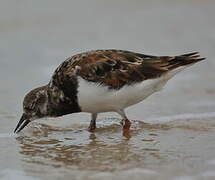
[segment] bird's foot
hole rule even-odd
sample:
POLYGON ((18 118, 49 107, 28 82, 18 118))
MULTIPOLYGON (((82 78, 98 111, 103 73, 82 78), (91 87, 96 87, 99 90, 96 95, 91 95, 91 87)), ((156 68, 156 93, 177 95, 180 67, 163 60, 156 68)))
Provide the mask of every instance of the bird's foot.
POLYGON ((130 131, 131 122, 127 119, 123 120, 122 119, 121 123, 123 130, 122 128, 123 132, 123 136, 124 136, 128 138, 130 138, 129 129, 130 131))
POLYGON ((92 124, 91 123, 89 127, 88 128, 89 133, 90 132, 94 132, 96 128, 96 125, 92 124))

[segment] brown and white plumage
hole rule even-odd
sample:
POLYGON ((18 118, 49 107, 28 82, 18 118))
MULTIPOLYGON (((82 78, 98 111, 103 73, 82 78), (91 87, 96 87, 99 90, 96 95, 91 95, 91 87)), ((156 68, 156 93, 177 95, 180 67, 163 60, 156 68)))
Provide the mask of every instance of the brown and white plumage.
MULTIPOLYGON (((176 56, 156 56, 146 55, 129 51, 117 50, 96 50, 75 55, 65 60, 55 71, 48 85, 37 91, 32 91, 25 97, 33 97, 32 94, 36 97, 45 97, 43 105, 33 105, 35 106, 30 108, 40 110, 38 117, 45 116, 61 116, 67 114, 78 112, 88 112, 92 114, 92 118, 90 126, 90 130, 95 129, 95 121, 98 113, 111 111, 120 113, 124 120, 124 127, 129 127, 130 125, 124 112, 124 109, 143 100, 144 99, 155 92, 161 89, 169 79, 186 67, 204 59, 199 56, 197 52, 176 56), (43 94, 40 96, 34 94, 43 94)), ((26 116, 30 112, 24 112, 26 120, 34 119, 30 115, 26 116)), ((26 104, 30 104, 34 101, 27 98, 29 102, 24 101, 25 106, 24 111, 26 110, 26 104)), ((38 98, 33 98, 36 103, 38 98)), ((19 124, 16 129, 17 130, 22 123, 19 124)))
POLYGON ((155 56, 147 55, 136 53, 130 51, 116 50, 95 50, 73 56, 62 63, 58 70, 62 71, 65 76, 73 73, 71 72, 76 72, 77 75, 88 81, 102 84, 110 87, 111 88, 118 89, 126 85, 131 84, 145 80, 159 77, 165 73, 174 69, 178 67, 183 66, 190 64, 195 63, 204 59, 205 58, 200 58, 197 52, 186 54, 179 56, 155 56))

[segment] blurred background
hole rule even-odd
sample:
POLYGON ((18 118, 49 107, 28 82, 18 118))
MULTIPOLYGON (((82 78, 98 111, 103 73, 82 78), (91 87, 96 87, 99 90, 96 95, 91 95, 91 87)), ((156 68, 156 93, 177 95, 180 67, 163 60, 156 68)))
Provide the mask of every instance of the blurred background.
POLYGON ((48 179, 53 177, 46 172, 55 172, 56 177, 66 179, 72 175, 76 179, 88 178, 95 179, 116 179, 133 177, 139 179, 141 177, 158 179, 187 178, 194 179, 215 178, 214 169, 215 161, 208 161, 215 158, 214 146, 212 142, 214 138, 215 115, 214 111, 215 103, 215 50, 215 10, 215 1, 211 0, 173 0, 114 0, 92 0, 88 1, 80 0, 48 0, 44 1, 22 0, 18 1, 12 0, 0 0, 0 7, 0 142, 0 169, 0 175, 5 179, 13 179, 12 173, 21 179, 40 178, 48 179), (99 116, 99 122, 102 129, 95 135, 103 145, 95 142, 95 137, 84 131, 89 122, 89 116, 83 113, 67 116, 59 119, 45 120, 40 121, 48 125, 35 124, 36 129, 30 127, 26 135, 14 136, 12 132, 22 112, 22 101, 25 94, 33 88, 46 84, 49 80, 56 67, 68 57, 74 54, 94 49, 109 49, 107 48, 128 50, 155 55, 178 55, 198 50, 203 57, 207 57, 207 61, 201 62, 179 74, 168 83, 162 92, 154 95, 143 102, 128 109, 128 116, 133 120, 137 121, 137 129, 130 140, 125 143, 120 133, 119 125, 112 127, 113 123, 117 124, 119 120, 116 114, 109 113, 99 116), (71 160, 69 155, 61 151, 50 151, 50 140, 55 140, 52 147, 68 147, 79 158, 71 160), (127 161, 114 157, 113 153, 120 155, 129 146, 130 150, 123 156, 127 161), (68 135, 61 129, 84 129, 80 133, 71 131, 68 135), (142 124, 142 122, 164 124, 168 127, 158 126, 150 126, 142 124), (145 143, 152 130, 156 131, 152 141, 145 143), (37 137, 33 132, 39 129, 48 132, 37 137), (109 126, 115 130, 112 137, 108 138, 107 132, 109 126), (85 160, 93 159, 92 164, 93 170, 89 168, 85 160), (97 157, 97 149, 104 150, 102 155, 97 157), (189 142, 189 140, 198 136, 198 141, 189 142), (53 123, 58 129, 57 133, 52 128, 53 123), (64 137, 70 138, 78 136, 67 142, 64 137), (68 161, 60 159, 62 153, 68 161), (75 143, 75 150, 70 146, 75 143), (37 139, 44 140, 42 144, 37 139), (107 148, 113 154, 106 152, 107 148), (81 154, 86 151, 91 154, 81 154), (161 165, 168 168, 161 169, 161 165), (56 165, 55 161, 62 163, 56 165), (53 157, 57 158, 53 161, 53 157))

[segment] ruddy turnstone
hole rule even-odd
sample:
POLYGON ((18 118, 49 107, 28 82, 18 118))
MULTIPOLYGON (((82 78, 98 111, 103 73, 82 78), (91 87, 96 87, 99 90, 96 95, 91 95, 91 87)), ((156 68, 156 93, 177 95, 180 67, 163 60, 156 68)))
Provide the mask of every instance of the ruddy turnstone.
POLYGON ((24 99, 23 106, 24 112, 14 131, 18 133, 29 123, 34 120, 45 117, 56 117, 79 112, 86 112, 91 113, 91 120, 89 130, 92 131, 96 128, 96 119, 98 113, 107 112, 116 112, 123 118, 122 123, 124 132, 128 131, 131 124, 126 115, 124 109, 132 105, 139 103, 147 97, 156 92, 161 90, 168 80, 188 66, 205 59, 200 57, 197 52, 195 52, 178 56, 158 56, 146 55, 129 51, 117 50, 95 50, 75 55, 65 60, 55 71, 50 81, 47 85, 34 89, 27 94, 24 99))

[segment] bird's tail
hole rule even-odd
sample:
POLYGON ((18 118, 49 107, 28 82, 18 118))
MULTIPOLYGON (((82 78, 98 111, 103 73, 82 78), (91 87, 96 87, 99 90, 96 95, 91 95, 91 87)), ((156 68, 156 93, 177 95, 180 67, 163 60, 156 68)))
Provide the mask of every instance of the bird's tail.
POLYGON ((184 66, 191 65, 198 62, 203 60, 205 59, 204 57, 200 57, 199 53, 198 52, 194 52, 192 53, 184 54, 179 56, 175 56, 169 59, 168 62, 169 66, 168 64, 169 67, 167 68, 170 70, 175 69, 181 66, 184 66))
POLYGON ((199 53, 198 52, 195 52, 191 53, 185 54, 178 56, 170 56, 166 57, 167 62, 168 62, 166 67, 167 69, 166 73, 168 75, 164 77, 168 80, 176 74, 180 72, 186 68, 187 67, 205 59, 204 57, 200 57, 199 53))

